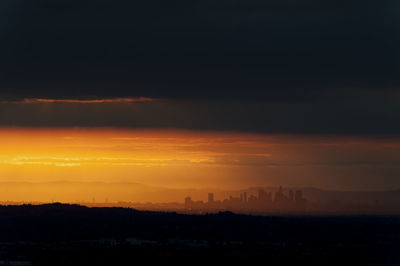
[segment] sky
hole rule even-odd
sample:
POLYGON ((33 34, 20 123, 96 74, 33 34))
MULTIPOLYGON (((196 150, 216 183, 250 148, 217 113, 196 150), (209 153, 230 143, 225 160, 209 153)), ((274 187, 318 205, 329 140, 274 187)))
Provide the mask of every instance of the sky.
POLYGON ((370 0, 325 1, 309 0, 160 1, 82 0, 2 0, 0 6, 0 131, 2 145, 9 148, 0 150, 1 163, 0 170, 2 182, 47 182, 65 180, 84 182, 136 182, 148 186, 193 187, 215 186, 220 187, 278 186, 315 186, 330 189, 396 189, 400 187, 399 169, 400 99, 399 59, 400 2, 393 0, 374 1, 370 0), (68 141, 75 141, 76 146, 69 147, 68 141), (138 152, 139 145, 146 153, 138 152))

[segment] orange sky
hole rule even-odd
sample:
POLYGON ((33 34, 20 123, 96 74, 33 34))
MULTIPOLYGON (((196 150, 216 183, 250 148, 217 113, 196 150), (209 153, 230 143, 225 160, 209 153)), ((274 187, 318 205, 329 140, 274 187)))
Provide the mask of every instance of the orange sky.
MULTIPOLYGON (((182 189, 190 188, 205 189, 235 189, 259 186, 312 186, 331 189, 387 189, 400 187, 397 180, 399 160, 398 153, 400 142, 396 140, 384 139, 371 139, 355 137, 268 135, 218 132, 201 132, 165 130, 84 129, 80 128, 52 129, 2 128, 0 132, 0 181, 3 185, 1 200, 9 199, 46 200, 46 192, 42 191, 31 194, 29 189, 15 191, 4 189, 12 183, 15 190, 18 184, 63 182, 75 182, 89 184, 96 182, 119 184, 128 183, 137 185, 135 189, 143 191, 121 191, 119 200, 152 200, 143 196, 145 188, 159 188, 182 189)), ((64 200, 75 200, 77 196, 70 187, 70 191, 62 196, 64 200)), ((87 195, 83 192, 78 196, 87 200, 95 196, 104 197, 97 192, 87 195)), ((57 189, 62 194, 62 186, 50 188, 53 197, 57 197, 57 189)))

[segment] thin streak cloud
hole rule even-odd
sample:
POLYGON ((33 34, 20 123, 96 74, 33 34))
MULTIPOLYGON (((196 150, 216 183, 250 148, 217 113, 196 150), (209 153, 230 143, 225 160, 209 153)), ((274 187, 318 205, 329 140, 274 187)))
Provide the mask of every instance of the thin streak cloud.
POLYGON ((12 103, 22 103, 26 104, 39 103, 70 103, 89 104, 110 103, 127 103, 146 102, 150 102, 155 100, 156 99, 145 97, 138 97, 136 98, 117 98, 95 99, 58 99, 36 98, 26 98, 21 101, 15 101, 12 103))

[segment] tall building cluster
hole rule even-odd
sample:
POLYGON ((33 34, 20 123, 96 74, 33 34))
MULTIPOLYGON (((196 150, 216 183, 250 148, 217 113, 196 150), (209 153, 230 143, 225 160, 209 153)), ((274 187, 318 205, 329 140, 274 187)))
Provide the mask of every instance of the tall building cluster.
POLYGON ((269 211, 273 212, 298 211, 305 211, 307 207, 307 200, 304 198, 301 190, 288 190, 286 194, 281 186, 276 192, 267 192, 263 189, 258 189, 258 195, 250 195, 246 192, 241 193, 239 197, 230 196, 229 198, 221 200, 215 200, 214 193, 208 193, 208 198, 207 202, 199 201, 193 201, 190 196, 185 198, 185 209, 189 211, 233 211, 269 211))

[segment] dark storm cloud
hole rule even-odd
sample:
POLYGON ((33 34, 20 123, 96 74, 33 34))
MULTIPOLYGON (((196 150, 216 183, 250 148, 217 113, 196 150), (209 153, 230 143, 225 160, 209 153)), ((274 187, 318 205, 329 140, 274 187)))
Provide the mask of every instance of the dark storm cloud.
POLYGON ((168 106, 149 103, 140 109, 120 107, 100 111, 77 104, 73 113, 54 103, 51 114, 46 113, 49 105, 2 106, 0 125, 62 125, 144 127, 172 127, 196 129, 241 130, 261 132, 298 133, 369 133, 398 134, 400 69, 399 58, 400 3, 396 0, 325 0, 232 0, 228 1, 202 0, 150 0, 144 1, 96 0, 1 0, 0 5, 0 95, 3 101, 16 101, 26 98, 88 99, 122 97, 147 97, 168 99, 168 106))
POLYGON ((0 103, 0 126, 59 127, 107 127, 130 128, 174 128, 196 130, 209 130, 251 132, 282 134, 329 134, 386 135, 400 136, 400 108, 399 99, 387 99, 374 94, 368 97, 364 95, 364 101, 359 101, 357 97, 352 97, 345 101, 335 98, 311 102, 307 101, 291 102, 274 102, 262 100, 243 101, 239 100, 163 100, 128 102, 83 103, 73 102, 46 102, 0 103))
POLYGON ((109 97, 140 96, 170 98, 255 98, 293 100, 315 98, 324 90, 347 87, 375 89, 393 88, 399 85, 399 36, 399 5, 397 0, 374 1, 370 0, 327 1, 309 0, 240 0, 220 1, 210 0, 176 1, 154 0, 143 1, 99 0, 2 0, 1 5, 0 84, 4 97, 109 97))

